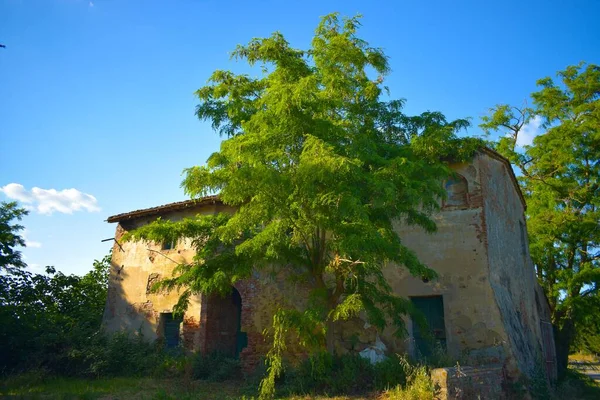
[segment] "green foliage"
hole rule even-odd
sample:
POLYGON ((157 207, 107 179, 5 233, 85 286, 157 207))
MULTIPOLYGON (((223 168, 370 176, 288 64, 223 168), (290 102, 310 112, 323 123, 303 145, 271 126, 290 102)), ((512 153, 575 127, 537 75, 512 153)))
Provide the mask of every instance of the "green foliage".
POLYGON ((226 138, 205 165, 187 168, 182 186, 187 194, 195 198, 217 193, 222 202, 237 209, 234 215, 206 215, 175 222, 158 220, 127 235, 126 240, 174 240, 191 237, 198 252, 194 263, 177 266, 174 277, 162 281, 162 287, 182 289, 180 307, 185 308, 191 293, 226 293, 236 281, 250 277, 254 270, 273 271, 311 287, 308 304, 303 309, 283 308, 274 316, 271 332, 275 344, 268 355, 269 375, 262 387, 264 396, 271 396, 277 375, 282 372, 282 355, 288 330, 311 352, 332 351, 330 336, 334 322, 364 312, 371 324, 381 329, 392 322, 399 336, 405 333, 402 316, 410 310, 409 302, 393 293, 382 272, 384 264, 405 268, 415 276, 431 279, 437 276, 404 245, 393 228, 395 223, 419 226, 432 233, 437 228, 429 215, 438 209, 444 193, 441 183, 451 172, 444 160, 459 161, 471 157, 482 141, 459 139, 455 134, 470 123, 466 120, 448 121, 440 112, 428 112, 413 117, 402 113, 403 100, 384 101, 384 79, 390 70, 386 55, 357 36, 361 18, 340 18, 336 13, 322 17, 309 50, 293 49, 281 34, 252 39, 249 44, 237 47, 231 56, 263 71, 259 78, 218 70, 196 94, 200 101, 195 113, 200 119, 211 121, 213 128, 226 138))
POLYGON ((14 220, 20 221, 22 217, 28 214, 27 210, 18 207, 17 202, 2 202, 0 205, 0 272, 11 273, 26 266, 22 259, 21 253, 14 248, 18 246, 25 247, 25 240, 17 233, 25 228, 19 224, 13 224, 14 220))
POLYGON ((193 359, 193 377, 196 379, 214 381, 218 382, 238 378, 241 376, 241 366, 240 361, 220 353, 211 353, 206 355, 202 354, 196 354, 193 359))
POLYGON ((183 351, 177 352, 166 352, 164 348, 160 342, 150 343, 139 334, 132 337, 126 331, 108 336, 100 333, 94 340, 83 344, 77 349, 77 353, 71 352, 72 361, 78 362, 77 375, 82 376, 110 377, 143 376, 155 376, 160 377, 179 376, 183 374, 184 370, 185 355, 183 351))
POLYGON ((577 311, 577 318, 575 322, 576 335, 571 349, 571 353, 576 352, 587 354, 600 354, 600 319, 596 312, 589 312, 589 310, 596 310, 600 309, 600 296, 592 296, 583 303, 587 310, 583 309, 577 311))
POLYGON ((289 394, 320 394, 327 393, 328 395, 343 394, 347 395, 368 393, 374 390, 381 390, 391 386, 405 383, 405 367, 398 358, 393 357, 374 365, 357 354, 348 354, 341 356, 334 356, 326 352, 321 352, 311 356, 295 368, 288 366, 278 383, 281 392, 289 394))
POLYGON ((13 270, 11 274, 0 275, 0 369, 3 373, 34 368, 44 368, 58 373, 69 374, 77 370, 77 352, 89 342, 93 341, 99 330, 106 300, 110 254, 102 260, 94 262, 93 269, 83 277, 72 275, 68 276, 58 272, 53 267, 47 267, 47 274, 33 274, 25 270, 13 270))
POLYGON ((383 397, 384 400, 434 400, 437 396, 438 388, 436 388, 431 379, 428 368, 423 365, 411 365, 405 358, 401 358, 401 364, 404 366, 406 375, 406 383, 403 385, 398 385, 386 391, 383 397))
POLYGON ((485 118, 482 127, 489 131, 498 130, 505 135, 497 143, 497 149, 512 161, 522 174, 519 180, 527 202, 527 224, 531 256, 535 265, 538 279, 549 301, 555 327, 559 367, 565 372, 569 350, 575 339, 578 326, 593 329, 598 325, 598 313, 590 313, 598 304, 600 273, 600 230, 597 225, 600 218, 600 66, 581 63, 558 73, 561 82, 557 84, 550 77, 537 81, 540 90, 532 94, 533 106, 521 109, 504 105, 494 107, 490 116, 485 118), (520 149, 515 145, 524 125, 536 117, 541 118, 545 132, 535 138, 532 145, 520 149))

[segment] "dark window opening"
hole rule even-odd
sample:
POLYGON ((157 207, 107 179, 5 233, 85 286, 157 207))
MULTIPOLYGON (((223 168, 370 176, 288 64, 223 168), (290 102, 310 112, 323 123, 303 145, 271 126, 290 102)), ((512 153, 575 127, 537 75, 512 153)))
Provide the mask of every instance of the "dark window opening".
POLYGON ((446 351, 446 334, 443 303, 443 296, 430 296, 428 297, 411 297, 411 300, 416 309, 417 313, 412 317, 413 333, 413 337, 417 356, 426 358, 431 356, 438 350, 446 351))
POLYGON ((161 320, 162 330, 164 340, 166 348, 173 348, 179 346, 180 338, 180 328, 182 320, 181 318, 174 318, 172 313, 162 313, 160 316, 161 320))
POLYGON ((175 244, 176 244, 175 241, 166 241, 162 243, 162 250, 171 250, 175 248, 176 247, 175 244))

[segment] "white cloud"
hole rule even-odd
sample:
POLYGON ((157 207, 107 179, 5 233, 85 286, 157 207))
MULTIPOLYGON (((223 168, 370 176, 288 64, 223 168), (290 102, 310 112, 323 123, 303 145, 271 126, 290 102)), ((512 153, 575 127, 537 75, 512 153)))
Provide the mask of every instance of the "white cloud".
POLYGON ((532 145, 534 138, 539 135, 543 133, 542 127, 541 126, 543 122, 541 116, 535 116, 529 123, 523 126, 517 138, 517 146, 522 147, 532 145))
POLYGON ((101 210, 97 205, 97 199, 93 196, 89 194, 83 193, 76 189, 72 188, 59 191, 55 189, 43 189, 35 187, 28 191, 23 185, 15 183, 10 183, 0 189, 8 198, 25 203, 25 208, 39 212, 39 213, 49 215, 56 211, 62 213, 71 214, 75 211, 84 210, 90 212, 97 212, 101 210))
POLYGON ((26 239, 25 242, 26 247, 34 248, 38 248, 42 247, 42 244, 40 242, 34 241, 33 241, 26 239))

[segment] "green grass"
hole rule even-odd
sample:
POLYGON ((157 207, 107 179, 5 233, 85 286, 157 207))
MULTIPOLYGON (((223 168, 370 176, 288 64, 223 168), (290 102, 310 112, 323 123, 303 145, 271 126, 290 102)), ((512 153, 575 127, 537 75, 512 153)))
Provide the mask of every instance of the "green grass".
MULTIPOLYGON (((255 392, 248 388, 248 384, 241 381, 209 382, 186 379, 120 378, 86 379, 74 378, 50 378, 38 373, 28 373, 22 375, 0 380, 0 397, 11 399, 52 399, 117 400, 125 399, 140 400, 200 400, 254 399, 255 392)), ((330 397, 326 395, 319 396, 297 395, 282 398, 282 400, 306 400, 311 399, 326 400, 372 399, 386 400, 431 398, 433 393, 427 384, 431 382, 424 376, 419 375, 411 387, 405 388, 395 387, 381 393, 374 393, 368 396, 344 396, 330 397)), ((572 369, 565 380, 560 383, 550 399, 555 400, 593 400, 600 399, 600 384, 583 374, 572 369)))
MULTIPOLYGON (((253 399, 252 392, 240 381, 213 382, 195 381, 180 379, 124 378, 111 378, 92 380, 73 378, 43 378, 31 373, 0 381, 0 397, 12 399, 31 399, 58 400, 77 399, 92 400, 96 399, 109 400, 125 399, 140 400, 193 400, 200 399, 204 400, 253 399)), ((316 397, 297 395, 284 398, 286 400, 323 399, 334 400, 345 400, 361 398, 365 396, 358 397, 340 396, 335 397, 321 396, 316 397)), ((373 399, 379 397, 374 394, 373 399)))
POLYGON ((23 399, 116 399, 162 400, 173 399, 237 399, 243 396, 243 392, 239 382, 230 382, 212 383, 179 379, 123 378, 111 378, 92 380, 61 378, 35 379, 27 380, 28 376, 21 376, 16 378, 5 380, 0 386, 0 395, 6 398, 23 399))

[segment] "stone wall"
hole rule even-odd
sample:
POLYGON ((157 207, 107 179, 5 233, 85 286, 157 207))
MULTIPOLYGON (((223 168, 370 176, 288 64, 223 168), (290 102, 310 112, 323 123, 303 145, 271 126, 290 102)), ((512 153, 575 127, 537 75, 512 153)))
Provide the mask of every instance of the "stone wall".
POLYGON ((510 356, 508 374, 513 376, 521 372, 531 376, 535 369, 544 366, 539 309, 547 304, 538 297, 537 303, 535 297, 538 286, 533 265, 529 255, 524 205, 519 198, 512 182, 508 179, 509 173, 507 164, 501 160, 485 156, 485 162, 480 162, 482 178, 486 227, 487 231, 490 284, 494 294, 494 298, 500 312, 504 329, 507 333, 510 356))
POLYGON ((489 365, 481 367, 463 367, 459 366, 447 368, 439 368, 431 370, 431 377, 438 390, 436 399, 440 400, 461 399, 467 400, 474 399, 490 399, 499 400, 508 398, 503 390, 504 386, 504 375, 502 365, 489 365))

